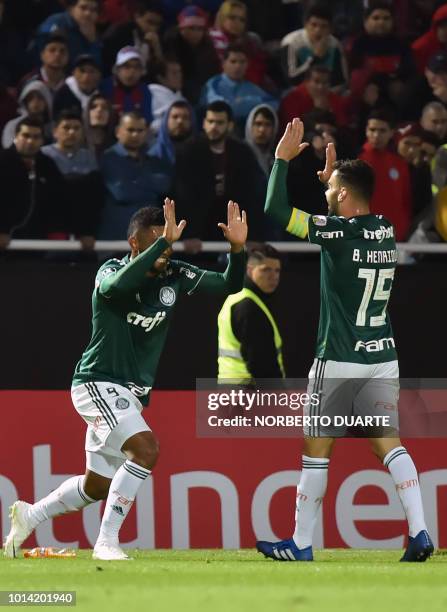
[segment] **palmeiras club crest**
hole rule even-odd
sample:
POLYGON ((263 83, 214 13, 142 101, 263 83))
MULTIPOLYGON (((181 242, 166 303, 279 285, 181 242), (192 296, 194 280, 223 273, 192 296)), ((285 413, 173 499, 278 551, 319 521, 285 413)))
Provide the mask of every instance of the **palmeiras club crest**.
POLYGON ((169 286, 165 286, 160 289, 160 291, 159 298, 161 303, 166 306, 172 306, 175 302, 176 298, 176 294, 173 288, 169 286))

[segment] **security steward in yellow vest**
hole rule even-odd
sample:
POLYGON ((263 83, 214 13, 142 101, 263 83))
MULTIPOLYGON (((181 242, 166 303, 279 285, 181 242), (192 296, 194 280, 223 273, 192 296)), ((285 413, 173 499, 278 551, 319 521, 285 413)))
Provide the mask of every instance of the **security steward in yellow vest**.
POLYGON ((258 379, 277 379, 285 377, 282 352, 282 339, 271 309, 272 296, 278 287, 280 278, 281 264, 279 252, 270 245, 264 244, 249 253, 247 264, 247 272, 244 287, 239 293, 231 295, 227 298, 218 316, 218 344, 219 348, 218 365, 218 384, 252 385, 258 379))

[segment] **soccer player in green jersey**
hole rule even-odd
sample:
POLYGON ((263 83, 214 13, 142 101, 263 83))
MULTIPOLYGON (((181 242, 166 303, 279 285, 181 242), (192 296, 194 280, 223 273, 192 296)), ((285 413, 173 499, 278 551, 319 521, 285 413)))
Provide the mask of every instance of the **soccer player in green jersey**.
POLYGON ((228 203, 228 224, 218 224, 231 246, 229 265, 224 273, 203 270, 184 262, 171 260, 172 244, 180 238, 186 222, 176 223, 174 202, 166 198, 163 210, 152 207, 140 209, 131 219, 128 234, 131 253, 123 259, 110 259, 98 271, 92 299, 93 315, 91 340, 76 368, 73 380, 72 397, 75 408, 87 423, 86 444, 86 473, 67 480, 45 498, 31 505, 23 501, 16 501, 11 508, 11 529, 4 546, 4 555, 13 557, 25 539, 42 522, 59 515, 78 510, 101 499, 107 499, 99 534, 93 553, 94 558, 104 560, 120 560, 129 558, 119 546, 119 531, 131 507, 140 486, 151 472, 158 458, 158 441, 140 414, 148 399, 177 298, 180 293, 218 293, 225 295, 242 290, 245 268, 246 216, 233 201, 228 203))
MULTIPOLYGON (((394 340, 387 309, 397 257, 393 226, 380 215, 370 214, 369 203, 374 187, 374 176, 371 167, 361 160, 336 161, 335 148, 331 142, 327 147, 325 169, 318 173, 319 180, 327 184, 328 215, 312 216, 288 204, 286 181, 289 161, 301 153, 308 144, 303 142, 303 123, 295 118, 288 126, 276 150, 276 159, 270 176, 265 211, 292 234, 321 246, 321 305, 316 357, 309 374, 309 388, 320 395, 319 405, 309 410, 312 417, 333 416, 340 407, 340 402, 346 406, 346 398, 341 391, 349 384, 355 392, 350 396, 349 409, 369 407, 379 415, 382 407, 397 410, 399 372, 394 340)), ((313 560, 312 537, 318 511, 326 490, 329 462, 335 439, 341 433, 334 426, 321 427, 315 418, 305 430, 301 477, 297 490, 295 531, 292 538, 276 542, 259 541, 256 548, 266 556, 276 560, 309 561, 313 560)), ((433 553, 433 546, 426 528, 417 471, 411 458, 402 445, 395 426, 388 437, 369 437, 372 450, 388 469, 395 484, 409 524, 409 544, 401 561, 424 561, 433 553)))

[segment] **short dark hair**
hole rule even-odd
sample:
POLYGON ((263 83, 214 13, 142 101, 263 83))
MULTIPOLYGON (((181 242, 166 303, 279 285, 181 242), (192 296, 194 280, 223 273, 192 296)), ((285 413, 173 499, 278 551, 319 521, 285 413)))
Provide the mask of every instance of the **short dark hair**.
POLYGON ((44 41, 42 49, 45 49, 49 44, 56 43, 61 44, 68 48, 68 42, 67 38, 61 29, 61 31, 55 30, 57 31, 52 32, 44 41))
MULTIPOLYGON (((174 63, 179 64, 181 68, 182 66, 178 58, 172 55, 170 56, 165 56, 164 60, 157 63, 152 72, 158 77, 159 76, 165 77, 166 76, 168 64, 172 64, 174 63)), ((183 73, 183 68, 182 71, 183 73)))
POLYGON ((44 133, 44 125, 39 119, 30 117, 24 117, 24 118, 20 120, 17 124, 15 128, 15 134, 17 135, 20 131, 22 126, 25 126, 35 128, 39 128, 43 137, 44 133))
POLYGON ((334 113, 330 111, 318 108, 314 108, 314 109, 304 115, 303 120, 306 128, 313 128, 315 125, 323 123, 329 124, 337 129, 337 122, 336 117, 334 113))
POLYGON ((191 106, 187 100, 180 99, 172 103, 170 107, 169 108, 169 112, 174 108, 183 108, 187 109, 192 115, 192 111, 191 106))
MULTIPOLYGON (((67 7, 74 6, 81 0, 66 0, 66 3, 65 3, 67 7)), ((98 6, 99 9, 103 0, 88 0, 95 2, 98 6)))
POLYGON ((266 120, 272 122, 270 123, 275 124, 275 116, 273 110, 271 109, 267 106, 261 106, 254 114, 253 120, 255 120, 258 115, 262 115, 266 120))
POLYGON ((332 11, 328 3, 329 2, 317 1, 312 3, 306 10, 304 18, 304 22, 306 22, 312 17, 316 17, 328 21, 330 24, 332 21, 332 11))
POLYGON ((82 123, 82 118, 81 114, 77 108, 67 108, 63 110, 57 115, 53 126, 57 127, 62 121, 69 120, 74 120, 78 121, 82 123))
MULTIPOLYGON (((72 6, 76 6, 77 3, 81 1, 79 0, 66 0, 65 5, 68 7, 72 6)), ((102 0, 89 0, 89 2, 96 2, 97 6, 98 4, 98 9, 102 8, 101 7, 102 0)))
POLYGON ((394 113, 390 109, 386 108, 379 108, 377 109, 373 109, 369 114, 367 118, 368 120, 373 119, 379 120, 387 123, 391 129, 394 129, 396 124, 396 119, 394 113))
POLYGON ((244 45, 236 43, 232 43, 234 44, 229 44, 227 48, 225 50, 223 55, 224 61, 228 58, 231 53, 238 53, 243 54, 247 57, 248 57, 248 53, 247 49, 244 45))
POLYGON ((391 2, 384 0, 372 0, 368 5, 364 12, 364 19, 366 19, 376 10, 383 10, 388 11, 394 18, 394 10, 391 2))
POLYGON ((205 117, 207 112, 222 113, 226 113, 229 122, 233 120, 233 112, 231 106, 226 102, 222 100, 217 100, 212 102, 206 106, 205 111, 205 117))
POLYGON ((152 226, 164 226, 165 222, 163 209, 155 206, 147 206, 136 211, 132 216, 129 223, 127 234, 128 238, 135 235, 140 229, 147 229, 152 226))
POLYGON ((374 190, 375 179, 374 172, 371 166, 363 160, 358 159, 339 160, 334 163, 333 169, 337 171, 340 184, 351 188, 362 199, 367 202, 371 200, 374 190))
POLYGON ((278 250, 269 244, 267 243, 262 243, 249 250, 248 254, 248 263, 254 260, 256 262, 255 265, 259 265, 266 258, 281 260, 281 256, 278 250))
POLYGON ((132 12, 135 15, 143 15, 149 12, 156 13, 163 15, 163 10, 162 3, 158 0, 137 0, 134 5, 132 12))
POLYGON ((147 126, 147 121, 145 117, 141 112, 134 110, 133 111, 129 111, 122 113, 119 119, 118 124, 120 126, 125 118, 129 118, 133 120, 144 120, 147 126))

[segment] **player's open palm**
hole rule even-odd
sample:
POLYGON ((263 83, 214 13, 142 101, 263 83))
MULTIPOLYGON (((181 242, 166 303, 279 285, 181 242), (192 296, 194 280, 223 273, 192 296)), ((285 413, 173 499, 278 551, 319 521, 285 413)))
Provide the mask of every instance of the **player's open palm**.
POLYGON ((283 135, 277 146, 275 153, 275 157, 278 159, 282 159, 286 161, 290 161, 301 153, 310 144, 306 142, 302 142, 304 134, 304 126, 302 121, 295 117, 292 122, 289 122, 283 135))
POLYGON ((246 242, 248 230, 245 210, 241 212, 237 203, 230 200, 228 203, 227 212, 227 224, 219 223, 218 225, 222 230, 225 237, 233 247, 239 248, 243 248, 246 242))
POLYGON ((165 224, 164 229, 163 236, 168 242, 172 243, 179 240, 186 225, 186 220, 181 220, 178 225, 176 221, 175 206, 175 202, 169 198, 165 198, 163 208, 165 220, 165 224))

